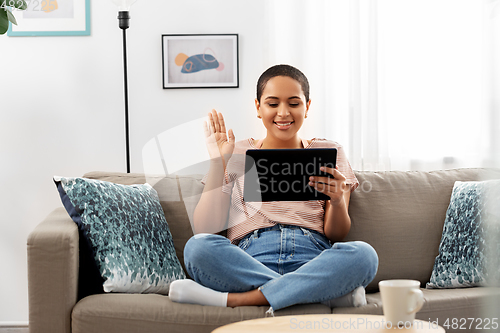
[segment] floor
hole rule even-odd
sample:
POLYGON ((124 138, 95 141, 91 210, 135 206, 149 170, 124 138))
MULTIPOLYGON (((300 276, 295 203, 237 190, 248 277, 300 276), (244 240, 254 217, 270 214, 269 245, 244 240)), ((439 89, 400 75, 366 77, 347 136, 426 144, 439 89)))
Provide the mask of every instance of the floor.
POLYGON ((17 328, 11 327, 0 327, 0 333, 29 333, 29 328, 27 327, 15 327, 17 328))

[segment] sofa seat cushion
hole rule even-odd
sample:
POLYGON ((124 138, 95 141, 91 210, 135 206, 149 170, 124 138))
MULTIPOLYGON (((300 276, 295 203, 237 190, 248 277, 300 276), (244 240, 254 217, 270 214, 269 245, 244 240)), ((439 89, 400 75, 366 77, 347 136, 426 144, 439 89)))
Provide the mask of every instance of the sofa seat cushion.
MULTIPOLYGON (((74 308, 72 314, 72 333, 115 332, 120 333, 137 332, 146 332, 150 333, 161 332, 177 333, 194 332, 210 332, 220 326, 239 321, 266 317, 267 306, 258 307, 254 306, 231 308, 174 303, 166 296, 155 294, 127 294, 111 293, 89 296, 79 301, 74 308)), ((276 316, 282 315, 313 314, 317 313, 324 314, 331 313, 331 309, 321 304, 310 304, 306 305, 297 305, 274 312, 276 316)))
MULTIPOLYGON (((472 287, 474 288, 448 289, 429 289, 421 288, 424 295, 424 305, 420 311, 416 313, 416 318, 421 320, 434 322, 440 317, 439 325, 443 325, 446 319, 449 318, 450 322, 455 318, 459 320, 462 318, 486 318, 486 312, 490 306, 491 302, 500 298, 500 288, 472 287)), ((342 314, 362 314, 383 315, 383 307, 380 292, 367 294, 367 306, 356 308, 334 308, 332 312, 342 314)), ((470 320, 467 324, 469 326, 470 320)))

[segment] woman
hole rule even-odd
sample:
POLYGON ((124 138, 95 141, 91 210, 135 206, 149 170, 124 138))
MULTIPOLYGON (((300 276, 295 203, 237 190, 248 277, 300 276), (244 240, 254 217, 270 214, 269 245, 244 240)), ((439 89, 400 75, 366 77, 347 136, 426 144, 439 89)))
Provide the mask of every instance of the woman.
POLYGON ((289 65, 277 65, 266 70, 258 80, 256 101, 257 117, 261 119, 267 130, 267 136, 261 140, 250 139, 237 142, 231 129, 227 132, 222 114, 213 110, 209 115, 209 126, 204 126, 211 163, 209 171, 203 180, 205 188, 195 211, 193 221, 196 234, 187 243, 184 250, 186 270, 194 280, 181 280, 172 282, 169 295, 172 301, 197 304, 222 306, 271 305, 271 312, 294 304, 322 302, 330 306, 358 306, 366 304, 364 289, 374 278, 378 267, 378 257, 373 248, 364 242, 341 242, 349 233, 351 222, 348 213, 350 194, 359 184, 347 160, 342 147, 337 143, 321 139, 303 140, 297 134, 307 116, 310 105, 308 80, 301 71, 289 65), (297 148, 314 148, 338 148, 337 169, 323 168, 335 178, 321 177, 310 177, 309 185, 328 196, 331 200, 315 201, 249 203, 243 201, 244 157, 246 149, 274 149, 297 148), (227 238, 213 233, 228 228, 227 238))

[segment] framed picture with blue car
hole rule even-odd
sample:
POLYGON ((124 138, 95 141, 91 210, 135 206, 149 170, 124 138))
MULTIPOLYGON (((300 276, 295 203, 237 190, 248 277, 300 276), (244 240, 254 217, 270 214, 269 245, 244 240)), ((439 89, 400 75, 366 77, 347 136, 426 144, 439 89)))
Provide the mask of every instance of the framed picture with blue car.
POLYGON ((175 35, 162 35, 163 75, 163 89, 178 88, 237 88, 239 84, 238 53, 238 34, 179 34, 175 35))

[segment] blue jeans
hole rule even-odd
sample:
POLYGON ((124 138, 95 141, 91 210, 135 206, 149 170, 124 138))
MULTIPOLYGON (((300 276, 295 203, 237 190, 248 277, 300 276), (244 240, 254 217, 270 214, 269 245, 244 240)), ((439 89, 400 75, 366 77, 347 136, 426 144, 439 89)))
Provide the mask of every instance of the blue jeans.
POLYGON ((272 227, 258 230, 247 235, 239 242, 238 246, 231 244, 229 240, 223 236, 210 234, 198 234, 189 239, 185 246, 184 257, 187 272, 197 282, 211 289, 223 292, 245 292, 259 288, 271 306, 275 310, 296 304, 321 302, 340 297, 360 286, 366 287, 374 278, 378 267, 378 257, 374 249, 366 242, 339 242, 331 245, 327 237, 315 231, 296 226, 278 224, 272 227))

